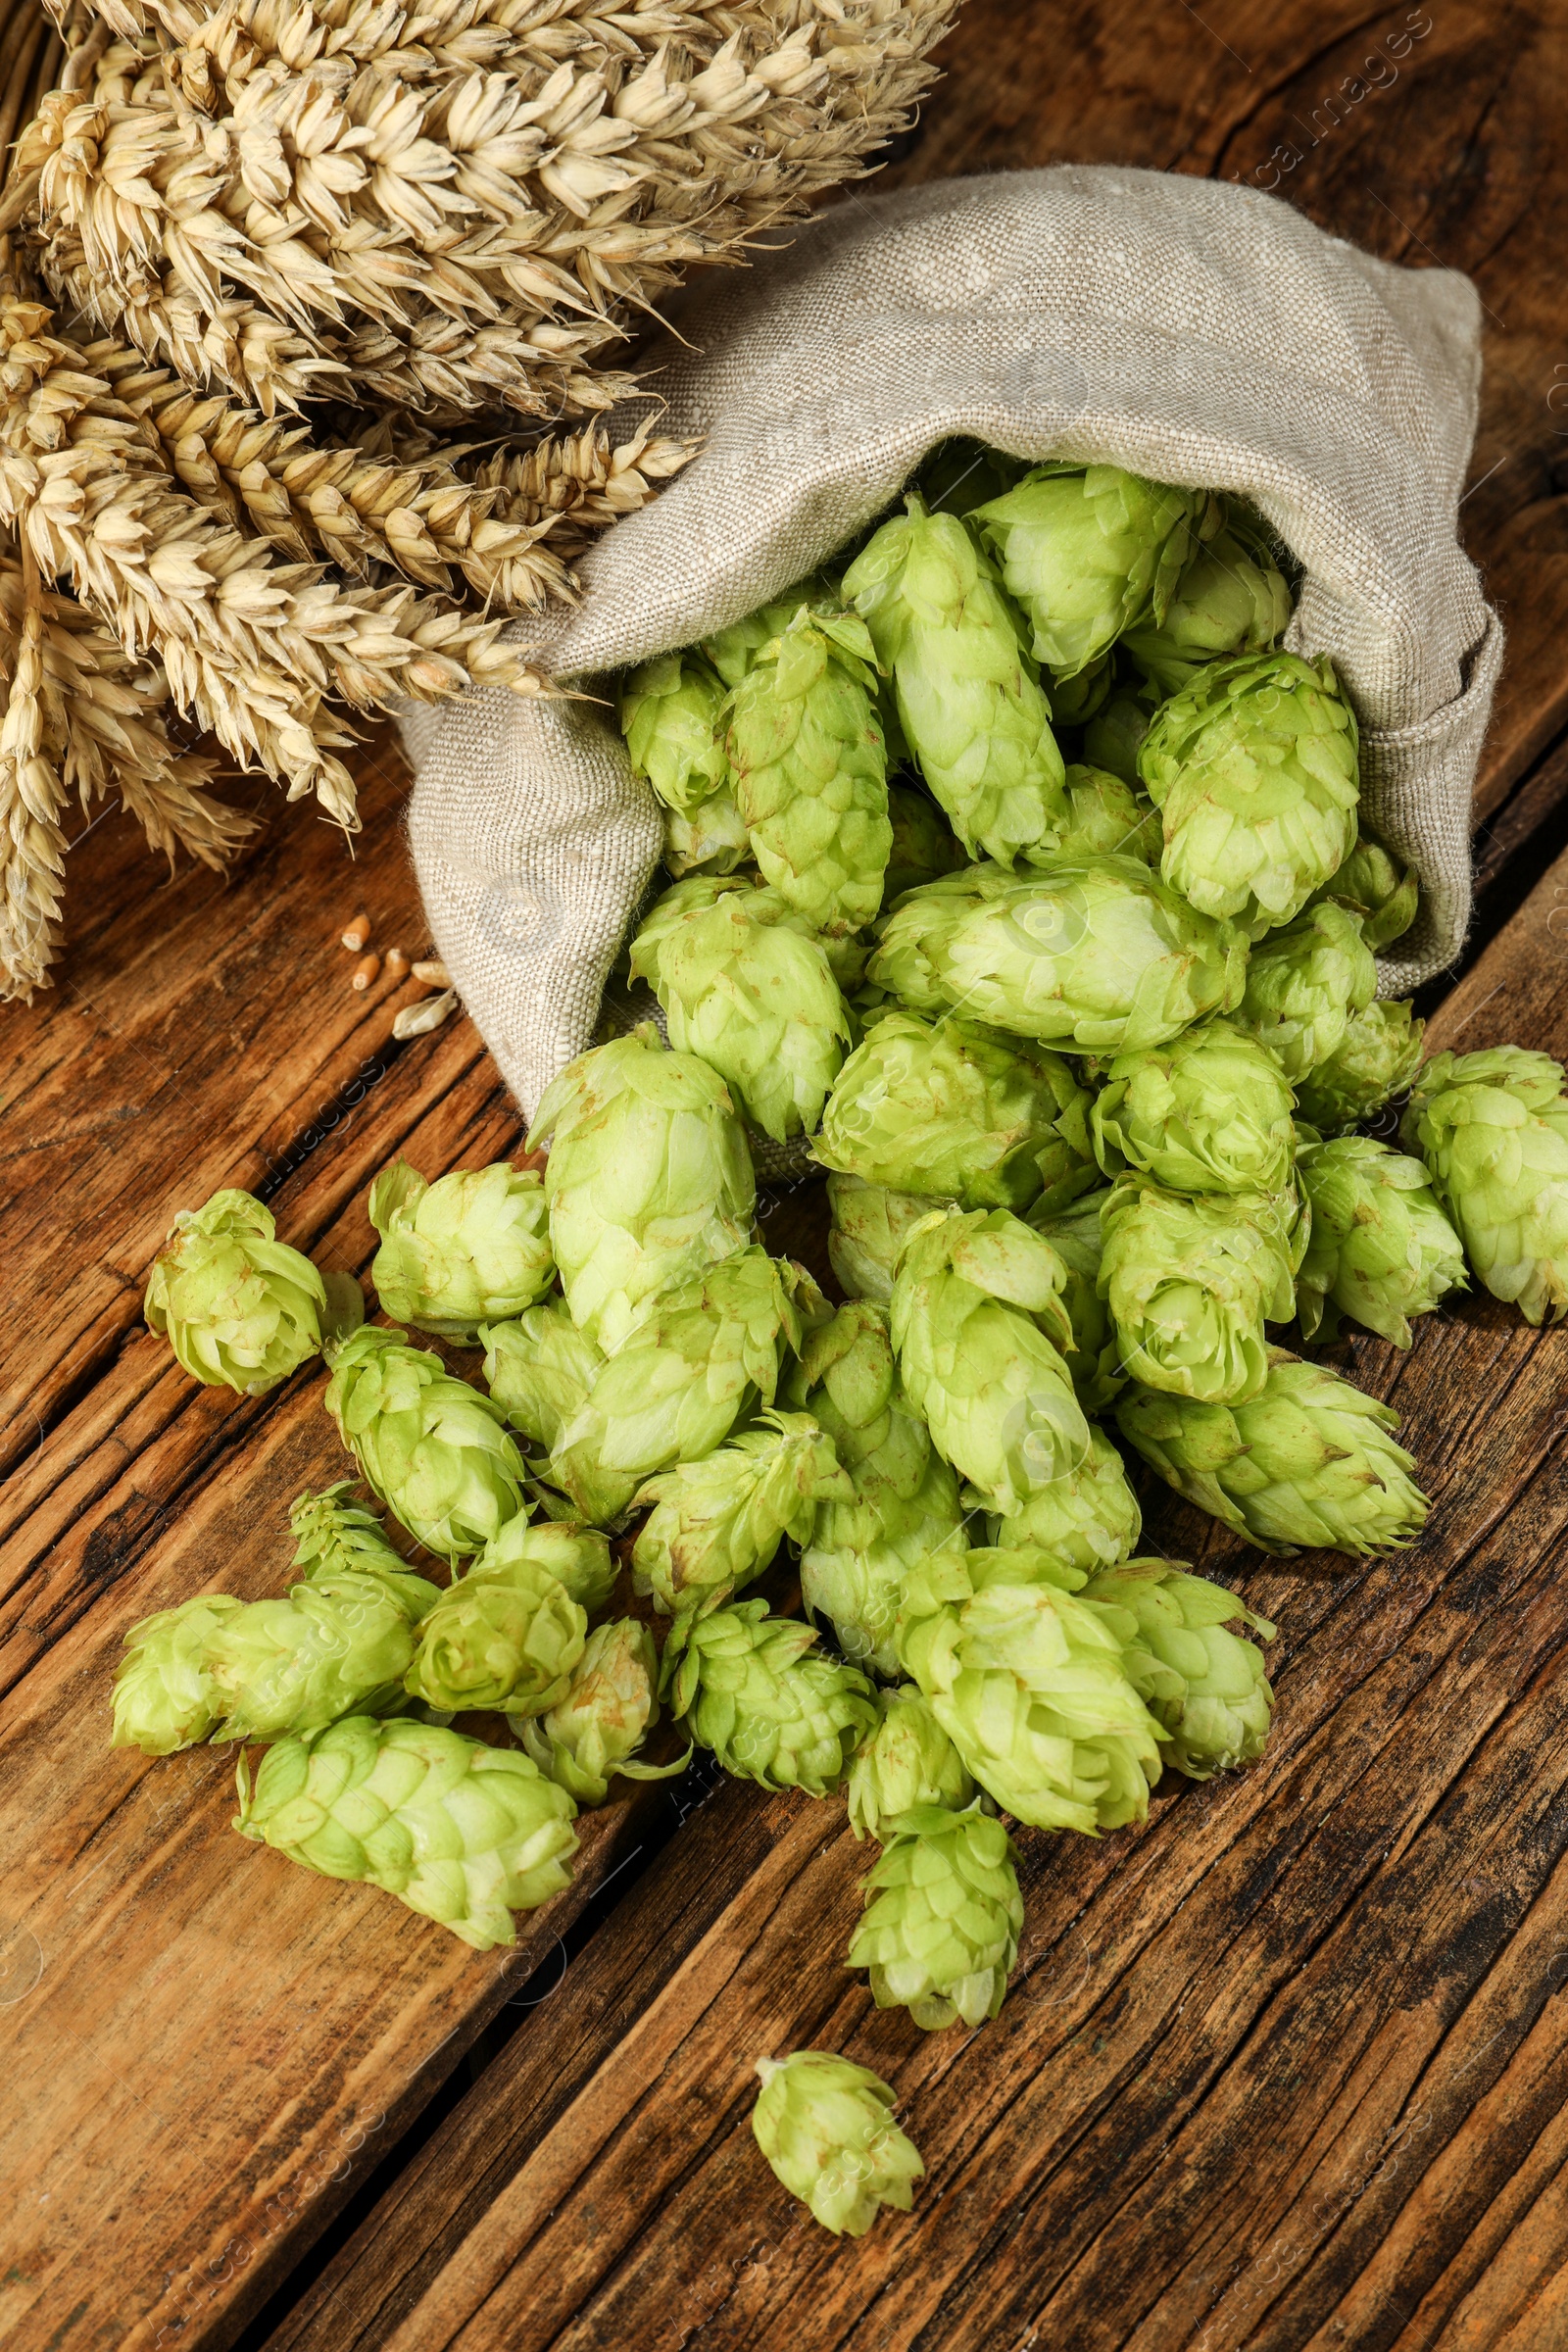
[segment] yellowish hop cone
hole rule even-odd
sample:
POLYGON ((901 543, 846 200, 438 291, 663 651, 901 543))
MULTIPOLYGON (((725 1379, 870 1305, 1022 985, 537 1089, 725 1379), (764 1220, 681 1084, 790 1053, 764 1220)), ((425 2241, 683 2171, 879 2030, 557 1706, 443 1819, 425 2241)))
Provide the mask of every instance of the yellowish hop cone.
POLYGON ((892 2118, 897 2094, 870 2070, 828 2051, 804 2050, 780 2060, 761 2058, 756 2065, 763 2085, 753 2112, 753 2130, 759 2146, 784 2187, 807 2204, 816 2220, 835 2234, 863 2235, 883 2205, 906 2212, 912 2205, 912 2183, 925 2174, 918 2150, 892 2118))

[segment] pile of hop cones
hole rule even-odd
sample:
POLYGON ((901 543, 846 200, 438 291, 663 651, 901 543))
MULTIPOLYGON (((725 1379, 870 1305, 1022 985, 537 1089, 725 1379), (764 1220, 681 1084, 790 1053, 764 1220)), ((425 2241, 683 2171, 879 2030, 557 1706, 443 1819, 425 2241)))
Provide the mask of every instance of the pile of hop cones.
POLYGON ((194 730, 354 827, 353 715, 484 686, 545 690, 506 623, 574 592, 573 562, 601 529, 643 504, 694 452, 656 431, 657 403, 629 438, 613 442, 601 417, 637 391, 634 373, 610 364, 692 265, 741 259, 758 235, 874 163, 933 74, 926 56, 958 5, 952 0, 74 0, 53 21, 31 0, 0 0, 0 145, 12 152, 0 214, 0 995, 30 998, 56 953, 69 810, 113 789, 160 850, 221 864, 251 826, 207 791, 216 769, 194 730))

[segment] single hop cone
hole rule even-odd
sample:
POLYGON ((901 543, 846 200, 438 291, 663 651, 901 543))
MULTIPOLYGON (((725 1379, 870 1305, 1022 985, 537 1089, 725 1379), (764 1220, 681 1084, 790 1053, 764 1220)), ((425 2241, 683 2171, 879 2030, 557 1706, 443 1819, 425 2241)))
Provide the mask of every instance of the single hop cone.
POLYGON ((632 1564, 638 1592, 652 1592, 661 1611, 675 1616, 705 1612, 767 1570, 786 1536, 798 1545, 808 1541, 821 1500, 851 1500, 855 1492, 835 1453, 833 1442, 808 1413, 762 1412, 758 1423, 700 1462, 682 1464, 644 1485, 636 1498, 638 1506, 654 1506, 632 1548, 632 1564))
POLYGON ((376 1577, 401 1599, 412 1621, 417 1621, 438 1596, 440 1589, 412 1570, 386 1538, 382 1521, 361 1503, 352 1500, 353 1481, 340 1481, 318 1494, 304 1493, 289 1506, 290 1529, 296 1543, 293 1565, 308 1583, 321 1582, 347 1572, 376 1577))
POLYGON ((1162 853, 1163 833, 1157 809, 1118 774, 1088 764, 1068 764, 1065 785, 1067 813, 1060 830, 1059 856, 1068 860, 1092 856, 1128 856, 1157 869, 1162 853))
POLYGON ((875 1727, 878 1712, 870 1685, 860 1673, 818 1652, 814 1629, 799 1622, 768 1617, 766 1601, 739 1602, 684 1624, 683 1639, 666 1649, 664 1672, 673 1706, 691 1738, 714 1754, 725 1771, 769 1788, 798 1788, 814 1796, 826 1796, 842 1785, 857 1747, 875 1727))
POLYGON ((914 2146, 893 2120, 895 2093, 874 2073, 831 2052, 798 2051, 782 2061, 764 2058, 756 2063, 763 2085, 753 2112, 753 2129, 758 2145, 785 2189, 807 2205, 817 2222, 836 2235, 863 2236, 883 2206, 908 2212, 912 2203, 912 2183, 924 2176, 924 2166, 914 2146))
POLYGON ((1258 1394, 1269 1369, 1264 1321, 1288 1322, 1295 1313, 1294 1197, 1194 1196, 1166 1193, 1135 1174, 1118 1179, 1102 1211, 1103 1244, 1100 1282, 1116 1331, 1122 1370, 1149 1388, 1210 1401, 1238 1401, 1258 1394))
POLYGON ((145 1299, 145 1319, 156 1333, 167 1338, 183 1369, 200 1381, 257 1396, 281 1383, 319 1350, 329 1299, 322 1278, 307 1256, 276 1241, 272 1212, 246 1192, 226 1189, 216 1194, 200 1211, 180 1213, 151 1273, 145 1299))
POLYGON ((328 1577, 302 1579, 286 1596, 250 1602, 216 1628, 207 1649, 207 1669, 223 1717, 212 1735, 217 1741, 266 1740, 318 1730, 347 1715, 387 1713, 397 1706, 415 1644, 415 1625, 441 1597, 438 1589, 413 1577, 408 1582, 425 1589, 412 1609, 384 1578, 346 1569, 328 1577))
POLYGON ((725 690, 709 663, 689 653, 667 655, 629 673, 621 689, 620 721, 632 766, 648 781, 665 808, 689 815, 730 779, 718 722, 725 690))
POLYGON ((480 1338, 485 1348, 483 1375, 492 1399, 501 1407, 508 1422, 545 1455, 555 1450, 564 1430, 583 1405, 606 1359, 588 1335, 578 1330, 564 1304, 549 1299, 524 1311, 517 1319, 481 1327, 480 1338))
POLYGON ((1372 1004, 1376 984, 1376 964, 1361 935, 1359 917, 1325 900, 1310 906, 1285 928, 1277 930, 1254 947, 1249 964, 1245 990, 1233 1023, 1270 1052, 1291 1087, 1300 1089, 1343 1044, 1351 1021, 1372 1004))
POLYGON ((564 1693, 542 1715, 517 1725, 526 1752, 541 1769, 581 1806, 605 1803, 612 1776, 646 1780, 666 1778, 685 1770, 692 1750, 667 1765, 652 1766, 634 1760, 649 1731, 659 1722, 658 1662, 648 1629, 631 1618, 602 1625, 590 1635, 564 1693))
POLYGON ((1001 1823, 974 1806, 959 1812, 921 1806, 904 1818, 864 1881, 862 1890, 867 1907, 847 1954, 847 1966, 867 1969, 877 2007, 906 2006, 917 2027, 938 2032, 959 2021, 973 2030, 997 2016, 1003 2004, 1024 1919, 1014 1848, 1001 1823))
POLYGON ((1337 904, 1360 920, 1365 945, 1376 954, 1403 936, 1414 920, 1419 906, 1419 882, 1414 870, 1394 858, 1377 840, 1361 833, 1345 862, 1315 896, 1337 904))
POLYGON ((891 1299, 896 1262, 911 1228, 937 1208, 956 1204, 940 1197, 895 1191, 837 1171, 829 1175, 826 1189, 830 1212, 829 1258, 835 1276, 848 1298, 886 1305, 891 1299))
POLYGON ((1410 1085, 1421 1062, 1424 1022, 1414 1017, 1411 1002, 1376 1000, 1351 1017, 1337 1047, 1297 1086, 1298 1115, 1321 1133, 1331 1136, 1369 1119, 1410 1085))
POLYGON ((1298 1279, 1298 1310, 1304 1339, 1337 1339, 1343 1314, 1403 1348, 1411 1344, 1410 1318, 1432 1311, 1450 1291, 1467 1286, 1466 1266, 1460 1239, 1437 1199, 1424 1165, 1368 1137, 1349 1136, 1303 1145, 1297 1162, 1311 1210, 1310 1238, 1298 1279))
POLYGON ((224 1594, 202 1594, 139 1622, 122 1637, 125 1653, 115 1674, 112 1746, 135 1746, 148 1755, 167 1755, 210 1738, 223 1710, 208 1669, 208 1653, 215 1635, 245 1604, 224 1594))
POLYGON ((520 1315, 548 1291, 556 1272, 548 1236, 548 1208, 539 1173, 515 1170, 505 1160, 479 1170, 455 1171, 430 1184, 402 1158, 376 1178, 368 1196, 368 1219, 382 1238, 370 1273, 383 1310, 395 1321, 456 1341, 472 1342, 483 1325, 520 1315))
POLYGON ((1516 1305, 1532 1325, 1558 1321, 1568 1309, 1568 1108, 1562 1066, 1543 1053, 1504 1046, 1466 1054, 1440 1054, 1419 1071, 1400 1132, 1420 1154, 1479 1279, 1494 1297, 1516 1305))
POLYGON ((1034 1493, 1014 1516, 993 1515, 986 1524, 990 1544, 1004 1548, 1039 1548, 1082 1580, 1134 1555, 1142 1531, 1141 1510, 1116 1447, 1098 1425, 1091 1430, 1091 1452, 1075 1472, 1034 1493))
POLYGON ((490 1553, 446 1591, 419 1627, 418 1642, 407 1670, 407 1691, 442 1713, 498 1708, 521 1716, 542 1713, 564 1697, 587 1641, 587 1614, 550 1565, 517 1540, 504 1560, 490 1553))
POLYGON ((332 1372, 324 1400, 368 1486, 417 1541, 449 1561, 478 1550, 522 1507, 523 1464, 496 1403, 451 1374, 434 1352, 410 1347, 385 1330, 364 1326, 333 1351, 332 1372))
POLYGON ((1291 1118, 1295 1101, 1278 1062, 1258 1040, 1228 1020, 1214 1018, 1157 1048, 1118 1055, 1110 1062, 1093 1108, 1093 1143, 1102 1172, 1111 1178, 1131 1167, 1168 1191, 1191 1194, 1277 1193, 1289 1182, 1293 1153, 1291 1118))
POLYGON ((1200 667, 1221 657, 1262 653, 1276 645, 1292 614, 1294 599, 1275 562, 1264 529, 1233 507, 1224 526, 1211 538, 1193 550, 1177 582, 1162 624, 1130 629, 1121 642, 1136 667, 1166 697, 1179 693, 1200 667))
POLYGON ((912 1684, 877 1693, 882 1719, 855 1756, 848 1783, 849 1821, 858 1839, 870 1836, 885 1844, 918 1811, 939 1808, 956 1812, 970 1804, 975 1787, 955 1745, 938 1721, 928 1701, 912 1684))
POLYGON ((1275 1700, 1258 1646, 1228 1629, 1236 1621, 1270 1642, 1276 1629, 1222 1587, 1190 1573, 1180 1564, 1152 1559, 1134 1559, 1092 1578, 1080 1597, 1100 1608, 1120 1641, 1129 1677, 1159 1726, 1163 1756, 1187 1777, 1201 1781, 1261 1755, 1267 1739, 1275 1700))

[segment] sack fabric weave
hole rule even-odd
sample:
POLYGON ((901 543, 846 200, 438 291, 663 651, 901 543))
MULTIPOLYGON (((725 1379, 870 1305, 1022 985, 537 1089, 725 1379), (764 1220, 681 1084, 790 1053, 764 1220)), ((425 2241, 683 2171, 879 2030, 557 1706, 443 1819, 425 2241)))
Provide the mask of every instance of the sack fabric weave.
MULTIPOLYGON (((1362 717, 1363 796, 1373 827, 1419 869, 1423 913, 1380 967, 1383 994, 1403 995, 1453 957, 1468 923, 1470 793, 1501 655, 1501 630, 1458 543, 1455 514, 1473 436, 1480 370, 1478 296, 1461 274, 1387 265, 1317 229, 1281 200, 1233 185, 1130 169, 1068 166, 921 186, 839 205, 745 272, 721 275, 690 297, 648 360, 648 382, 668 405, 661 429, 705 437, 701 456, 647 509, 612 529, 584 562, 582 602, 521 628, 553 676, 588 683, 737 620, 834 554, 890 505, 925 454, 948 435, 968 434, 1020 458, 1113 462, 1153 478, 1246 494, 1305 566, 1290 646, 1333 657, 1362 717)), ((404 722, 417 777, 409 821, 433 940, 523 1108, 592 1035, 607 976, 660 856, 661 812, 629 763, 606 700, 522 701, 494 691, 404 722)))

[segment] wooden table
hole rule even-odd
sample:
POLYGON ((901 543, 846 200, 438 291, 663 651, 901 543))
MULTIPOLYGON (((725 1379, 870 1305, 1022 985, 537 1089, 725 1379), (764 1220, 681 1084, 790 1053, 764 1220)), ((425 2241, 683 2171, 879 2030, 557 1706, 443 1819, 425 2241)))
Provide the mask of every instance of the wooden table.
MULTIPOLYGON (((1568 1344, 1479 1298, 1425 1322, 1407 1357, 1366 1339, 1343 1350, 1351 1377, 1396 1403, 1436 1502, 1427 1538, 1390 1563, 1266 1566, 1153 1494, 1149 1544, 1215 1568, 1278 1622, 1276 1733, 1261 1764, 1208 1787, 1164 1786, 1146 1826, 1093 1842, 1024 1834, 1028 1933, 1006 2009, 979 2036, 922 2035, 841 1967, 865 1861, 836 1808, 698 1781, 589 1816, 576 1886, 522 1926, 517 1953, 479 1957, 372 1891, 325 1885, 231 1835, 230 1755, 205 1749, 157 1764, 106 1748, 106 1689, 125 1626, 208 1584, 257 1595, 282 1581, 287 1498, 342 1467, 313 1378, 258 1403, 192 1387, 139 1322, 141 1283, 171 1214, 225 1182, 267 1190, 288 1240, 364 1271, 368 1180, 400 1148, 428 1173, 514 1150, 519 1124, 469 1023, 394 1051, 389 992, 351 996, 337 931, 363 905, 382 944, 426 945, 398 826, 401 765, 385 740, 365 758, 368 826, 356 863, 307 808, 278 811, 226 889, 202 873, 166 888, 116 818, 74 846, 62 985, 0 1030, 6 1302, 0 1393, 0 2009, 7 2034, 0 2335, 17 2352, 266 2343, 269 2352, 776 2345, 1152 2352, 1551 2352, 1568 2343, 1568 1585, 1562 1580, 1568 1344), (841 2245, 806 2221, 760 2164, 748 2132, 755 2056, 815 2042, 849 2051, 893 2079, 930 2170, 913 2214, 841 2245)), ((1519 1041, 1567 1054, 1568 337, 1562 330, 1568 6, 1433 0, 1431 10, 1234 0, 1084 6, 971 0, 903 178, 1065 159, 1123 160, 1251 180, 1388 257, 1472 270, 1489 316, 1484 417, 1463 520, 1512 641, 1479 790, 1485 949, 1437 1009, 1434 1043, 1519 1041)), ((808 1199, 782 1208, 769 1236, 820 1260, 820 1214, 808 1199)))

